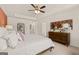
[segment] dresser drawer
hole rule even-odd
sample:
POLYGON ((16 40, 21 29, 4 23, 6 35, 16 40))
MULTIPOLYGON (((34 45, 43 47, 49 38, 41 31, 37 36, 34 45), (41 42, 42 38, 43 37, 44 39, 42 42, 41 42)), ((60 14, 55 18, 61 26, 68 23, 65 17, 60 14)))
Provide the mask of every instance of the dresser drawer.
POLYGON ((57 32, 49 32, 49 38, 50 38, 54 41, 62 43, 66 45, 69 45, 70 41, 70 34, 69 33, 57 32))

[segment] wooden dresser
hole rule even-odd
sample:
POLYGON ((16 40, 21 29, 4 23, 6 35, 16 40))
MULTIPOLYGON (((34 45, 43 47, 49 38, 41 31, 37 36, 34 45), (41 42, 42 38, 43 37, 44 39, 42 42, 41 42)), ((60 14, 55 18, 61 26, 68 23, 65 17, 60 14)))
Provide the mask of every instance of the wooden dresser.
POLYGON ((53 39, 52 40, 63 44, 69 46, 70 42, 70 33, 60 32, 49 32, 49 38, 53 39))

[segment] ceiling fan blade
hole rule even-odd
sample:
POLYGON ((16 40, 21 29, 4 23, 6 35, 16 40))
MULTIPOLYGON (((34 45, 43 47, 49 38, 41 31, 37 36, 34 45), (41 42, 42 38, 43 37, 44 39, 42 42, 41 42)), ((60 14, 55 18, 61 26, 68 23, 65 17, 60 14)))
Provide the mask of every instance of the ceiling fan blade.
POLYGON ((30 11, 35 11, 33 10, 27 10, 30 11))
POLYGON ((33 4, 30 5, 33 6, 35 8, 37 7, 33 4))
POLYGON ((39 10, 40 12, 45 13, 45 11, 39 10))
POLYGON ((46 7, 47 6, 44 6, 40 7, 40 9, 42 9, 46 7))

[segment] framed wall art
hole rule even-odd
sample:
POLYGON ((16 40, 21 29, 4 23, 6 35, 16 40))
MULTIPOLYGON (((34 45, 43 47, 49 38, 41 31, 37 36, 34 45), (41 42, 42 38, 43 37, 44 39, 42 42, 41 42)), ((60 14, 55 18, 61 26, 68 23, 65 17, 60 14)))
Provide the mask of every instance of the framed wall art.
POLYGON ((25 33, 25 24, 23 23, 18 23, 17 26, 17 31, 22 32, 24 35, 25 33))

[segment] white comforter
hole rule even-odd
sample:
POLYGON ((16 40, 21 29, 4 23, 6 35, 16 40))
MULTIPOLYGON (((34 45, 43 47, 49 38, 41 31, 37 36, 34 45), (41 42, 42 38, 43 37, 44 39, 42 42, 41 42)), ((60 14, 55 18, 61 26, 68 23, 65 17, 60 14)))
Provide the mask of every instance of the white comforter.
POLYGON ((0 51, 3 52, 8 52, 9 55, 23 55, 21 54, 26 55, 33 55, 37 54, 42 51, 50 47, 54 47, 54 45, 52 41, 51 40, 51 39, 37 35, 31 34, 25 36, 25 40, 23 41, 19 41, 18 46, 14 49, 9 48, 4 51, 0 51))

